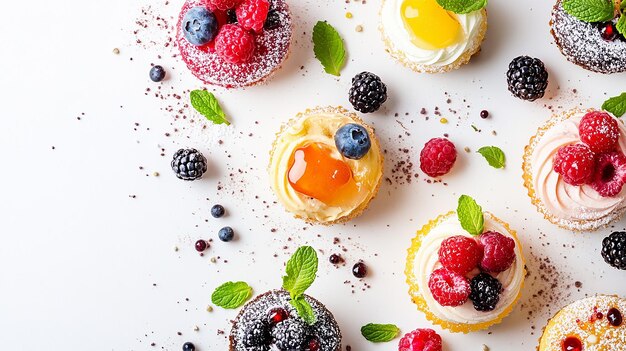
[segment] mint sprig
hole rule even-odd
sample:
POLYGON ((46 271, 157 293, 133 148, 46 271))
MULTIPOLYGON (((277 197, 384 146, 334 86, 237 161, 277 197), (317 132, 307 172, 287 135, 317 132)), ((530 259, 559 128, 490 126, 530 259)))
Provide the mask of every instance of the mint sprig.
POLYGON ((318 258, 315 249, 309 246, 304 246, 297 249, 287 263, 286 270, 286 274, 283 278, 283 288, 290 293, 291 300, 290 303, 296 310, 299 316, 309 324, 315 323, 315 317, 311 306, 304 298, 303 294, 311 285, 315 279, 318 267, 318 258))
POLYGON ((624 7, 626 3, 626 1, 624 1, 621 6, 622 6, 622 13, 619 19, 616 24, 616 28, 619 33, 625 36, 626 36, 626 12, 624 9, 624 7))
POLYGON ((465 14, 476 11, 480 10, 487 5, 487 0, 437 0, 437 2, 440 6, 449 11, 459 14, 465 14))
POLYGON ((584 22, 603 22, 613 19, 615 12, 615 4, 613 0, 563 0, 562 5, 564 9, 567 13, 584 22))
MULTIPOLYGON (((616 117, 620 117, 626 114, 626 91, 620 95, 610 98, 603 103, 602 109, 607 111, 611 113, 616 117)), ((621 17, 624 18, 624 16, 621 17)))
POLYGON ((487 146, 480 148, 477 152, 481 154, 487 161, 490 166, 495 168, 500 169, 505 167, 505 155, 503 151, 499 148, 495 146, 487 146))
POLYGON ((339 76, 341 69, 344 65, 346 53, 343 41, 338 32, 331 25, 324 21, 318 21, 313 30, 313 34, 312 38, 314 46, 314 52, 315 56, 320 62, 327 73, 337 76, 339 76))
POLYGON ((482 208, 478 205, 474 199, 466 195, 462 195, 458 201, 457 214, 462 228, 472 235, 476 236, 482 234, 484 227, 484 218, 482 208))
POLYGON ((362 326, 360 331, 363 337, 367 340, 371 342, 377 343, 382 342, 388 342, 394 339, 399 335, 400 329, 396 325, 392 324, 379 324, 369 323, 369 324, 362 326))
POLYGON ((227 282, 216 288, 211 297, 212 304, 227 309, 234 309, 243 305, 252 295, 252 288, 246 283, 241 281, 239 282, 227 282))
POLYGON ((209 92, 205 90, 194 90, 190 92, 190 97, 191 105, 201 114, 207 118, 207 119, 215 124, 223 124, 230 125, 230 122, 226 118, 226 116, 219 103, 213 93, 209 92))

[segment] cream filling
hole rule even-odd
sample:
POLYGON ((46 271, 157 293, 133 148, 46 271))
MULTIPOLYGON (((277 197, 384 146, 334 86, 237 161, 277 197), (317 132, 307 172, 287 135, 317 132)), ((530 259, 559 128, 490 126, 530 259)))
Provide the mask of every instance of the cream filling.
POLYGON ((279 200, 289 211, 301 217, 323 222, 330 222, 347 216, 362 205, 368 203, 374 195, 382 175, 382 165, 379 145, 375 136, 370 135, 372 146, 368 153, 361 159, 355 160, 344 158, 335 147, 334 134, 341 127, 346 124, 355 122, 352 118, 336 112, 318 109, 296 120, 291 121, 289 125, 285 127, 275 143, 272 157, 269 168, 271 185, 279 200), (296 148, 315 142, 331 146, 333 157, 344 161, 351 169, 358 191, 356 198, 349 203, 341 206, 330 206, 316 199, 297 192, 290 184, 287 177, 290 158, 296 148))
POLYGON ((401 7, 404 0, 384 0, 383 6, 381 10, 381 23, 383 31, 396 49, 404 54, 408 60, 418 64, 436 66, 445 66, 454 62, 470 48, 469 44, 475 40, 483 23, 487 19, 482 10, 472 12, 468 14, 456 14, 459 22, 463 30, 465 37, 462 41, 444 48, 435 50, 429 50, 423 49, 414 45, 411 39, 411 35, 405 27, 401 14, 401 7))
MULTIPOLYGON (((444 240, 452 236, 461 235, 471 237, 461 226, 456 214, 450 215, 435 226, 422 240, 421 245, 416 255, 414 264, 416 277, 423 297, 429 309, 437 318, 454 323, 477 324, 492 321, 505 311, 509 306, 515 302, 523 283, 525 273, 520 244, 508 231, 502 224, 495 220, 491 213, 484 213, 484 231, 495 231, 514 239, 516 243, 515 249, 516 259, 508 270, 495 275, 502 285, 503 291, 500 296, 500 300, 493 311, 482 312, 475 309, 471 300, 458 307, 442 306, 434 299, 428 287, 428 283, 431 273, 435 270, 442 267, 439 258, 438 252, 444 240)), ((468 275, 470 279, 480 272, 477 268, 468 275)))
MULTIPOLYGON (((535 193, 550 214, 558 218, 568 220, 599 220, 626 206, 625 201, 626 194, 624 190, 615 197, 603 197, 589 185, 575 186, 565 183, 562 178, 553 168, 553 159, 559 148, 572 144, 580 143, 578 127, 581 120, 586 112, 580 112, 548 129, 535 146, 531 158, 531 171, 535 193)), ((626 130, 622 122, 618 120, 620 127, 619 149, 626 154, 626 130)))

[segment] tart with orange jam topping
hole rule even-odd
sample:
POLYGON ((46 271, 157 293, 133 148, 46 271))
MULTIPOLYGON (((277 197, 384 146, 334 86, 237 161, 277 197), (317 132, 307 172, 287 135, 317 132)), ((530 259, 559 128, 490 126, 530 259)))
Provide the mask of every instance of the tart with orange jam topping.
POLYGON ((373 129, 366 125, 355 115, 340 107, 319 107, 304 112, 283 126, 274 143, 270 156, 269 173, 272 187, 278 199, 288 211, 310 223, 333 224, 347 221, 361 214, 376 195, 382 178, 383 158, 378 141, 375 136, 373 129))
POLYGON ((469 61, 471 57, 479 51, 487 29, 487 14, 485 8, 463 8, 445 9, 435 0, 383 0, 380 12, 381 21, 380 28, 387 51, 398 61, 417 72, 439 73, 448 71, 458 68, 469 61))

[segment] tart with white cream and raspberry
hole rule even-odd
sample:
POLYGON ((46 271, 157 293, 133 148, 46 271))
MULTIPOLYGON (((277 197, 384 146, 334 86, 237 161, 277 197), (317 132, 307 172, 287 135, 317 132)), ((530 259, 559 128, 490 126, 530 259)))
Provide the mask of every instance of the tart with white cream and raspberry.
POLYGON ((410 288, 409 293, 413 301, 428 320, 453 332, 461 332, 466 333, 485 329, 502 321, 512 310, 521 296, 521 291, 525 277, 525 262, 521 246, 516 234, 507 224, 490 213, 484 212, 469 196, 462 196, 459 200, 459 206, 456 212, 449 212, 431 221, 419 230, 408 251, 405 274, 410 288))

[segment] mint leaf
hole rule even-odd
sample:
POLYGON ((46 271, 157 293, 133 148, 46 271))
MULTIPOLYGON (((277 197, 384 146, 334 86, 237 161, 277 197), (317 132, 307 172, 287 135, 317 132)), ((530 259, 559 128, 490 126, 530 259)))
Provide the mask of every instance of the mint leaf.
MULTIPOLYGON (((620 117, 626 114, 626 92, 618 96, 613 97, 605 101, 602 106, 602 109, 607 111, 611 113, 616 117, 620 117)), ((622 15, 622 17, 620 20, 626 17, 626 15, 622 15)))
POLYGON ((397 337, 400 331, 398 327, 392 324, 376 324, 370 323, 366 325, 361 327, 361 333, 366 340, 377 343, 380 342, 388 342, 392 340, 397 337))
POLYGON ((565 11, 569 14, 584 22, 604 22, 613 19, 615 8, 613 0, 563 0, 562 5, 565 11))
POLYGON ((476 11, 480 10, 487 5, 487 0, 437 0, 437 2, 440 6, 449 11, 459 14, 465 14, 476 11))
POLYGON ((297 249, 287 263, 286 270, 286 276, 283 277, 283 289, 289 291, 292 299, 294 299, 304 293, 311 285, 315 279, 318 266, 318 259, 316 251, 311 246, 304 246, 297 249))
POLYGON ((227 282, 217 288, 213 293, 211 297, 212 304, 227 309, 232 309, 237 308, 244 304, 252 295, 252 288, 247 283, 239 281, 241 282, 227 282))
MULTIPOLYGON (((616 24, 616 28, 619 33, 625 36, 626 36, 626 13, 622 13, 617 23, 616 24)), ((625 6, 623 5, 626 4, 626 1, 624 1, 621 6, 625 6)))
POLYGON ((620 7, 621 10, 626 10, 626 1, 622 0, 620 7))
POLYGON ((314 52, 315 56, 320 62, 324 68, 325 72, 336 76, 340 76, 340 71, 345 61, 345 56, 346 54, 343 41, 339 34, 331 25, 324 21, 318 21, 313 30, 313 34, 314 52))
POLYGON ((503 151, 499 148, 495 146, 487 146, 479 149, 477 152, 481 154, 487 161, 489 165, 497 169, 505 168, 505 155, 503 151))
POLYGON ((316 322, 316 318, 313 310, 310 304, 305 300, 304 296, 300 295, 291 299, 290 303, 296 310, 298 314, 307 324, 311 325, 316 322))
POLYGON ((207 119, 215 124, 223 124, 230 125, 230 122, 226 118, 225 114, 219 104, 219 103, 213 94, 205 90, 193 90, 190 94, 190 98, 191 104, 198 112, 207 118, 207 119))
POLYGON ((476 236, 482 234, 484 227, 484 219, 482 209, 475 201, 474 199, 466 195, 462 195, 458 201, 457 214, 462 227, 465 230, 472 235, 476 236))

